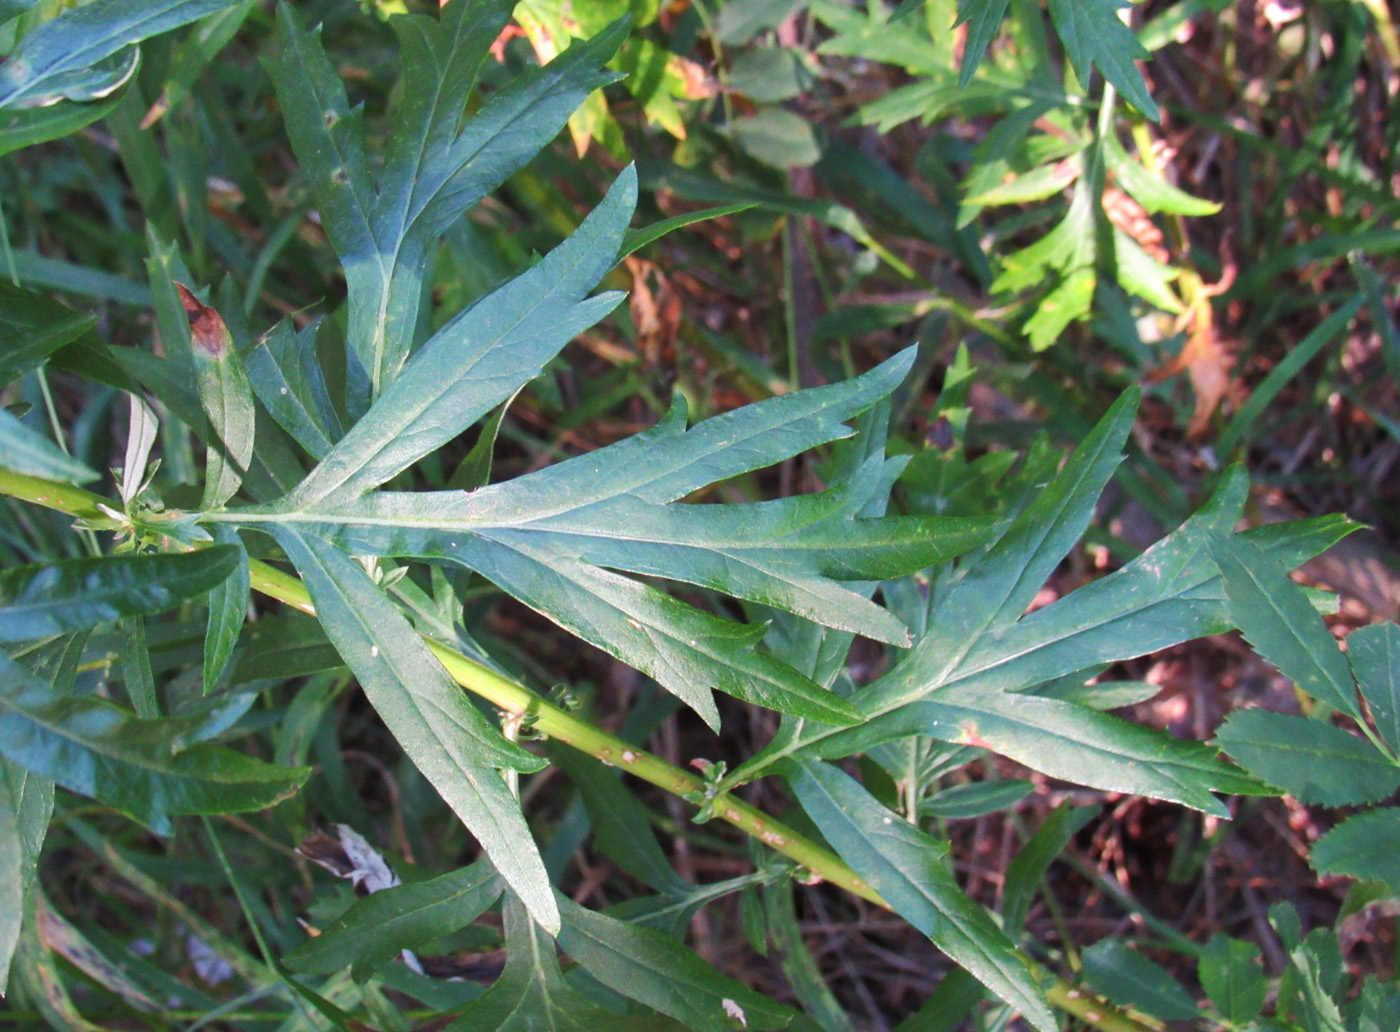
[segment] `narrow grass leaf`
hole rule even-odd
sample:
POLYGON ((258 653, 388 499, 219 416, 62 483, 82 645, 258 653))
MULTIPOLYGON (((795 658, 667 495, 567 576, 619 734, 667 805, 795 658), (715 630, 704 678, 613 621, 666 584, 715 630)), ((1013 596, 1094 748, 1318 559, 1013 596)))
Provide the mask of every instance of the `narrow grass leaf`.
POLYGON ((783 770, 803 808, 845 862, 897 912, 1006 1003, 1022 1013, 1038 1029, 1049 1032, 1059 1027, 1033 979, 1015 954, 1013 944, 985 910, 964 894, 940 859, 948 849, 882 805, 852 778, 829 764, 810 762, 788 762, 783 770))
POLYGON ((1034 784, 1023 779, 1009 778, 992 781, 974 782, 952 786, 919 803, 919 815, 944 819, 971 819, 1014 806, 1034 790, 1034 784))
POLYGON ((1353 805, 1381 800, 1400 787, 1400 766, 1365 741, 1336 726, 1305 718, 1256 709, 1234 711, 1216 733, 1216 744, 1259 778, 1305 803, 1332 806, 1353 805))
POLYGON ((755 206, 750 201, 715 206, 671 217, 640 228, 628 230, 623 239, 618 256, 620 260, 651 244, 674 231, 700 222, 715 219, 749 210, 755 206))
POLYGON ((607 769, 598 761, 567 746, 550 749, 551 762, 560 769, 579 792, 593 828, 594 848, 617 864, 621 870, 661 893, 683 896, 695 888, 676 873, 658 842, 646 809, 635 795, 623 782, 618 771, 607 769))
POLYGON ((355 981, 362 982, 405 949, 413 949, 466 927, 497 900, 502 890, 501 880, 489 861, 485 860, 426 881, 394 886, 371 894, 355 903, 343 915, 283 958, 289 970, 314 974, 331 974, 350 965, 355 981))
MULTIPOLYGON (((89 313, 75 313, 46 295, 15 286, 7 280, 0 280, 0 386, 6 386, 38 367, 57 350, 83 337, 96 324, 96 317, 89 313)), ((0 116, 0 154, 8 137, 4 127, 8 116, 0 116)))
POLYGON ((239 558, 234 548, 216 547, 183 554, 123 555, 62 561, 45 565, 19 566, 0 572, 0 642, 21 642, 90 628, 126 616, 159 612, 206 592, 226 578, 239 558))
POLYGON ((1239 446, 1245 443, 1254 423, 1265 411, 1285 385, 1301 372, 1312 359, 1339 336, 1367 299, 1364 294, 1358 294, 1326 318, 1297 344, 1288 353, 1252 391, 1247 401, 1241 406, 1223 432, 1216 446, 1217 453, 1224 459, 1231 459, 1239 446))
POLYGON ((1287 576, 1284 569, 1248 541, 1233 535, 1220 535, 1211 543, 1210 554, 1220 571, 1232 623, 1241 631, 1254 649, 1307 694, 1350 716, 1361 719, 1355 686, 1345 658, 1322 619, 1305 594, 1287 576))
POLYGON ((503 877, 525 901, 535 921, 557 929, 559 920, 548 877, 523 814, 500 774, 500 767, 527 771, 540 769, 542 761, 502 738, 435 659, 401 613, 358 563, 329 543, 278 526, 273 533, 304 578, 325 631, 359 681, 372 705, 417 767, 479 841, 503 877))

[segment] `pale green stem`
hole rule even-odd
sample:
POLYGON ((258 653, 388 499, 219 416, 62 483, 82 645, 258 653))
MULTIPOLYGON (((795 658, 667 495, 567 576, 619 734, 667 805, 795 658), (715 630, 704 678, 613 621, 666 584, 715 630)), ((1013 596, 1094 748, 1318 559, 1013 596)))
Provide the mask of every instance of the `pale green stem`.
MULTIPOLYGON (((534 730, 680 797, 704 791, 703 779, 606 732, 483 665, 427 637, 425 642, 455 682, 504 712, 508 719, 528 720, 534 730)), ((889 909, 889 904, 836 855, 757 808, 724 793, 713 804, 714 817, 736 827, 811 872, 810 883, 826 881, 879 906, 889 909)), ((1051 974, 1019 950, 1018 956, 1037 978, 1050 982, 1045 991, 1051 1004, 1103 1032, 1160 1032, 1160 1026, 1149 1019, 1131 1015, 1051 974)), ((101 498, 75 486, 50 482, 0 469, 0 492, 87 519, 102 519, 101 498)), ((310 615, 316 612, 301 580, 258 560, 249 559, 250 579, 252 588, 310 615)))

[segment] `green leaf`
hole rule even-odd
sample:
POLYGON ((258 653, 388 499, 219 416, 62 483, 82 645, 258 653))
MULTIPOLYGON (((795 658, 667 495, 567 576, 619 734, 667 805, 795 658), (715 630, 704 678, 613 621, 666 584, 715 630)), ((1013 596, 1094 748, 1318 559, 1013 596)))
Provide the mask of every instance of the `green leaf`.
POLYGON ((1297 1015, 1300 1024, 1310 1032, 1347 1032, 1339 1008, 1329 989, 1334 988, 1328 984, 1327 969, 1333 965, 1326 964, 1325 954, 1314 948, 1317 932, 1329 938, 1331 948, 1328 952, 1336 954, 1338 950, 1334 932, 1320 928, 1310 933, 1304 943, 1290 951, 1290 965, 1299 989, 1297 1015))
POLYGON ((6 409, 0 407, 0 465, 13 471, 47 480, 74 483, 85 483, 99 478, 99 474, 66 453, 46 437, 28 426, 6 409))
POLYGON ((16 663, 0 654, 0 746, 5 758, 74 792, 87 795, 132 817, 159 835, 170 834, 170 816, 241 812, 267 808, 294 792, 310 773, 310 768, 274 766, 220 746, 201 744, 182 748, 199 734, 209 719, 203 715, 159 720, 142 720, 95 696, 63 697, 16 663))
POLYGON ((21 932, 21 916, 27 908, 26 901, 37 874, 37 866, 53 809, 53 782, 0 755, 0 995, 6 992, 10 966, 21 932))
POLYGON ((695 888, 675 872, 658 842, 646 809, 637 798, 623 783, 619 771, 606 769, 599 761, 568 747, 550 749, 551 760, 578 790, 593 828, 595 848, 616 863, 623 871, 659 892, 682 896, 695 888))
POLYGON ((1315 720, 1257 709, 1235 710, 1217 732, 1216 744, 1261 779, 1306 803, 1336 806, 1373 802, 1386 797, 1400 787, 1400 767, 1365 741, 1340 728, 1315 720))
POLYGON ((1237 537, 1223 535, 1211 543, 1210 553, 1221 573, 1231 619, 1255 650, 1310 696, 1358 719, 1362 719, 1355 688, 1346 660, 1320 616, 1301 589, 1292 583, 1280 565, 1248 542, 1237 537))
POLYGON ((503 888, 498 874, 487 859, 423 882, 399 885, 371 893, 351 906, 344 914, 282 959, 290 970, 315 974, 331 974, 349 965, 356 982, 363 982, 375 971, 407 949, 413 949, 466 927, 497 900, 503 888))
POLYGON ((1057 285, 1036 304, 1034 313, 1022 328, 1034 351, 1042 351, 1056 343, 1068 324, 1086 316, 1091 310, 1094 291, 1097 283, 1097 273, 1090 267, 1071 269, 1057 285))
POLYGON ((1267 995, 1268 983, 1259 964, 1259 949, 1254 944, 1217 933, 1211 939, 1202 952, 1197 971, 1202 988, 1227 1021, 1243 1026, 1258 1016, 1267 995))
POLYGON ((123 555, 15 567, 0 573, 0 642, 28 641, 88 628, 127 616, 159 612, 210 590, 230 574, 239 557, 235 549, 221 546, 181 554, 123 555))
POLYGON ((1400 754, 1400 628, 1391 622, 1360 628, 1347 636, 1347 658, 1369 708, 1375 727, 1394 752, 1400 754))
POLYGON ((1010 0, 959 0, 958 25, 967 24, 968 28, 959 77, 959 86, 964 88, 970 85, 990 43, 997 33, 1010 0))
POLYGON ((1044 199, 1059 193, 1076 180, 1084 169, 1081 154, 1075 154, 1071 158, 1043 165, 1023 174, 999 181, 989 189, 969 194, 964 200, 963 204, 980 207, 1028 203, 1044 199))
POLYGON ((129 618, 125 623, 122 639, 122 670, 126 685, 127 693, 138 716, 147 720, 161 716, 157 692, 152 671, 144 618, 138 615, 129 618))
POLYGON ((755 206, 750 202, 738 202, 711 207, 671 217, 643 227, 628 230, 624 235, 618 258, 624 258, 676 230, 696 223, 749 210, 755 206))
POLYGON ((619 177, 605 198, 578 230, 543 260, 451 320, 422 347, 370 410, 324 457, 286 501, 287 511, 304 510, 322 500, 353 498, 386 481, 422 457, 447 443, 540 372, 546 362, 577 334, 605 316, 622 298, 617 292, 585 297, 614 263, 636 200, 636 175, 630 168, 619 177))
POLYGON ((772 212, 812 218, 850 236, 863 246, 871 250, 902 276, 913 278, 913 270, 876 239, 854 211, 847 206, 824 200, 796 197, 786 191, 731 183, 668 163, 643 162, 639 164, 643 184, 653 191, 668 190, 683 198, 714 204, 744 203, 772 212))
POLYGON ((321 324, 319 319, 298 332, 285 319, 256 342, 244 355, 247 373, 253 389, 275 421, 285 430, 315 459, 322 459, 344 432, 339 417, 331 400, 315 349, 316 332, 321 324))
POLYGON ((1070 841, 1099 811, 1095 806, 1074 807, 1065 802, 1051 812, 1006 868, 1002 898, 1003 928, 1014 938, 1021 937, 1031 902, 1041 888, 1044 876, 1050 865, 1063 851, 1070 841))
POLYGON ((783 1029, 794 1016, 793 1012, 721 973, 675 939, 660 932, 588 910, 562 895, 558 897, 564 922, 558 946, 602 984, 672 1018, 694 1032, 731 1032, 737 1026, 750 1029, 783 1029))
POLYGON ((252 459, 254 444, 254 408, 252 388, 225 321, 215 309, 201 303, 185 285, 175 282, 175 287, 188 320, 190 346, 199 396, 215 439, 209 442, 203 505, 204 510, 217 509, 236 493, 252 459))
POLYGON ((1087 177, 1080 177, 1076 182, 1070 205, 1064 217, 1048 234, 1029 246, 1002 259, 1002 271, 991 285, 991 292, 1015 291, 1039 287, 1057 271, 1064 277, 1078 270, 1092 270, 1096 249, 1094 226, 1095 198, 1087 177))
POLYGON ((247 554, 236 530, 226 525, 216 524, 209 529, 216 542, 235 549, 238 559, 226 578, 210 591, 209 614, 204 643, 203 682, 206 695, 218 688, 230 661, 247 613, 250 595, 250 576, 247 554))
POLYGON ((731 64, 728 75, 728 88, 759 104, 778 103, 798 96, 814 84, 815 78, 802 51, 795 48, 758 46, 740 53, 731 64))
POLYGON ((1033 791, 1035 785, 1023 779, 1008 778, 992 781, 975 782, 951 786, 920 802, 919 815, 947 819, 970 819, 1013 806, 1033 791))
POLYGON ((1114 1003, 1139 1009, 1165 1021, 1194 1021, 1200 1014, 1191 995, 1162 968, 1118 939, 1104 939, 1082 952, 1083 977, 1097 990, 1114 1003))
POLYGON ((43 107, 0 110, 0 157, 21 149, 69 136, 112 113, 127 93, 119 87, 103 98, 81 102, 62 101, 43 107))
POLYGON ((1400 808, 1376 808, 1348 818, 1317 841, 1312 849, 1310 858, 1313 868, 1323 875, 1340 875, 1384 882, 1394 892, 1400 895, 1400 808))
POLYGON ((1260 789, 1252 780, 1219 759, 1215 751, 1202 743, 1175 739, 1164 732, 1070 703, 1023 694, 991 693, 947 688, 912 706, 908 715, 918 728, 940 740, 986 747, 1049 775, 1109 791, 1126 792, 1174 801, 1225 818, 1230 813, 1210 792, 1257 794, 1260 789))
MULTIPOLYGON (((712 686, 771 708, 841 724, 855 718, 848 703, 755 648, 764 630, 716 618, 610 570, 692 583, 895 644, 907 644, 908 634, 898 620, 840 581, 883 579, 939 562, 982 541, 990 522, 981 518, 857 518, 881 480, 884 461, 877 456, 827 493, 738 506, 672 503, 699 488, 851 433, 842 421, 871 406, 904 378, 911 356, 906 354, 853 381, 778 397, 684 428, 684 410, 679 404, 654 428, 626 440, 511 481, 470 492, 376 493, 357 500, 308 503, 297 512, 239 513, 247 525, 294 524, 353 553, 453 560, 475 570, 528 605, 661 682, 715 725, 718 717, 708 691, 712 686)), ((411 382, 412 369, 397 383, 411 382)))
POLYGON ((1049 13, 1080 82, 1088 88, 1093 64, 1097 65, 1104 75, 1135 108, 1154 122, 1160 117, 1157 106, 1147 91, 1145 82, 1132 60, 1149 58, 1149 54, 1118 14, 1133 5, 1126 0, 1049 0, 1049 13))
MULTIPOLYGON (((478 0, 445 7, 439 20, 418 14, 395 18, 405 79, 414 83, 393 117, 394 130, 377 177, 365 152, 362 110, 350 111, 344 89, 322 50, 318 34, 304 31, 287 4, 278 9, 279 56, 269 64, 295 152, 314 185, 323 223, 346 269, 349 311, 348 341, 369 374, 376 395, 394 382, 411 348, 423 298, 423 272, 430 250, 445 228, 543 148, 588 94, 614 77, 599 70, 625 37, 625 21, 571 48, 542 68, 532 70, 492 96, 465 124, 462 117, 478 66, 509 16, 511 3, 478 0)), ((545 285, 537 279, 518 285, 510 303, 527 309, 545 285)), ((508 309, 497 308, 498 332, 508 331, 508 309)), ((601 278, 585 267, 586 290, 601 278)), ((567 305, 563 298, 544 298, 552 305, 567 305)), ((472 319, 466 328, 475 332, 483 327, 472 319)), ((602 317, 594 305, 590 322, 602 317)))
POLYGON ((873 683, 863 694, 872 701, 891 698, 898 692, 920 697, 927 692, 923 687, 908 688, 915 680, 936 685, 957 668, 984 636, 1007 630, 1024 612, 1045 580, 1083 534, 1100 495, 1122 459, 1121 448, 1132 425, 1139 395, 1131 390, 1120 397, 1066 462, 1062 470, 1015 520, 991 551, 969 568, 942 604, 930 632, 892 676, 873 683))
POLYGON ((1249 399, 1241 406, 1221 435, 1216 445, 1217 453, 1224 458, 1232 458, 1237 447, 1244 442, 1253 424, 1272 402, 1285 385, 1329 344, 1340 336, 1365 302, 1365 293, 1360 293, 1333 312, 1292 348, 1251 392, 1249 399))
POLYGON ((134 69, 134 51, 116 74, 105 71, 94 80, 91 71, 133 44, 181 26, 233 4, 239 0, 98 0, 91 4, 64 12, 61 16, 43 24, 27 35, 0 68, 0 109, 41 107, 65 97, 87 100, 116 88, 134 69))
POLYGON ((1114 134, 1103 137, 1105 165, 1120 187, 1135 200, 1150 214, 1162 213, 1193 217, 1209 216, 1218 213, 1221 207, 1218 203, 1197 198, 1170 184, 1130 157, 1114 134))
MULTIPOLYGON (((1098 664, 1108 664, 1230 628, 1218 574, 1208 555, 1209 541, 1238 521, 1248 486, 1242 470, 1234 469, 1223 478, 1216 495, 1194 518, 1125 567, 993 633, 957 623, 967 610, 983 611, 991 603, 975 591, 962 598, 960 586, 940 605, 931 629, 906 661, 851 698, 868 720, 851 729, 806 725, 801 732, 780 736, 730 776, 738 782, 786 756, 799 752, 830 758, 851 755, 889 739, 921 730, 919 712, 903 708, 956 687, 959 693, 946 701, 1002 692, 1021 692, 1098 664), (952 625, 959 633, 943 636, 944 625, 952 625)), ((1286 563, 1295 565, 1329 546, 1354 528, 1344 518, 1260 527, 1243 535, 1286 563)), ((1026 543, 1016 533, 1020 517, 1004 540, 1016 541, 1016 556, 1026 543)), ((996 565, 1002 545, 997 545, 980 562, 996 565)), ((1234 791, 1250 791, 1245 779, 1235 778, 1234 791)), ((1037 497, 1037 504, 1058 489, 1054 483, 1037 497)), ((1014 579, 1020 569, 1012 564, 1004 573, 1014 579)), ((1222 776, 1227 768, 1212 766, 1213 776, 1222 776)), ((1061 739, 1061 746, 1072 749, 1072 741, 1061 739)), ((1202 800, 1207 785, 1197 784, 1202 800)))
MULTIPOLYGON (((42 364, 53 352, 82 337, 95 325, 96 317, 90 314, 74 312, 45 295, 18 287, 5 280, 0 280, 0 386, 6 386, 42 364)), ((4 126, 7 118, 0 115, 0 141, 5 141, 4 126)))
POLYGON ((370 701, 411 760, 476 837, 499 872, 530 908, 532 917, 547 928, 558 928, 559 919, 548 877, 520 808, 498 769, 538 770, 543 762, 503 738, 446 673, 404 617, 358 563, 332 545, 316 537, 304 537, 287 527, 274 527, 273 533, 304 579, 325 632, 355 674, 370 701))
POLYGON ((809 167, 821 159, 822 150, 811 123, 799 115, 782 108, 768 107, 762 109, 755 115, 735 120, 730 127, 738 146, 755 159, 774 168, 809 167))
POLYGON ((564 981, 558 965, 554 943, 513 897, 509 897, 503 911, 508 955, 504 971, 486 993, 468 1006, 448 1028, 448 1032, 598 1032, 602 1029, 633 1032, 681 1032, 681 1027, 670 1021, 637 1017, 626 1017, 597 1008, 574 993, 564 981))
POLYGON ((1168 285, 1180 276, 1180 271, 1156 259, 1128 234, 1115 227, 1112 236, 1114 246, 1118 285, 1144 299, 1161 310, 1178 314, 1184 311, 1184 305, 1168 285))
POLYGON ((948 848, 884 807, 852 778, 829 764, 809 762, 789 762, 783 770, 803 808, 845 862, 897 912, 1004 1001, 1024 1015, 1036 1028, 1048 1032, 1059 1027, 1033 979, 1015 954, 1013 945, 984 909, 964 894, 940 859, 948 848))

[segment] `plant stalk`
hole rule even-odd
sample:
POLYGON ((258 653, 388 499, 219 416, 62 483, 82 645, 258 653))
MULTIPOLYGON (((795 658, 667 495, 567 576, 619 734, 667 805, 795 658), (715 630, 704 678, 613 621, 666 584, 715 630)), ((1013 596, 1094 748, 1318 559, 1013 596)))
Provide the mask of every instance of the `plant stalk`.
MULTIPOLYGON (((704 790, 703 779, 600 729, 485 666, 425 636, 424 640, 455 682, 517 720, 528 720, 534 729, 608 765, 618 767, 667 792, 683 797, 704 790)), ((726 793, 714 800, 713 815, 791 859, 811 873, 808 885, 826 881, 887 910, 890 905, 835 854, 758 809, 726 793)), ((1049 982, 1045 989, 1048 1002, 1102 1032, 1160 1032, 1160 1024, 1122 1011, 1049 972, 1020 950, 1017 955, 1038 978, 1049 982)), ((0 493, 85 519, 106 519, 104 499, 84 489, 0 469, 0 493)), ((249 559, 250 583, 255 590, 312 616, 316 612, 301 580, 260 560, 249 559)))

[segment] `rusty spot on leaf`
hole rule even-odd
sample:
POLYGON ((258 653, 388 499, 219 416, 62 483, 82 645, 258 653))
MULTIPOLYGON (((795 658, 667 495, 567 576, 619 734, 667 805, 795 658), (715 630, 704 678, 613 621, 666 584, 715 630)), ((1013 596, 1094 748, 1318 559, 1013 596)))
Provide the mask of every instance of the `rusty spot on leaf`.
POLYGON ((216 310, 201 303, 190 290, 182 284, 175 283, 189 322, 192 343, 197 351, 210 358, 220 359, 231 347, 231 336, 223 319, 216 310))

